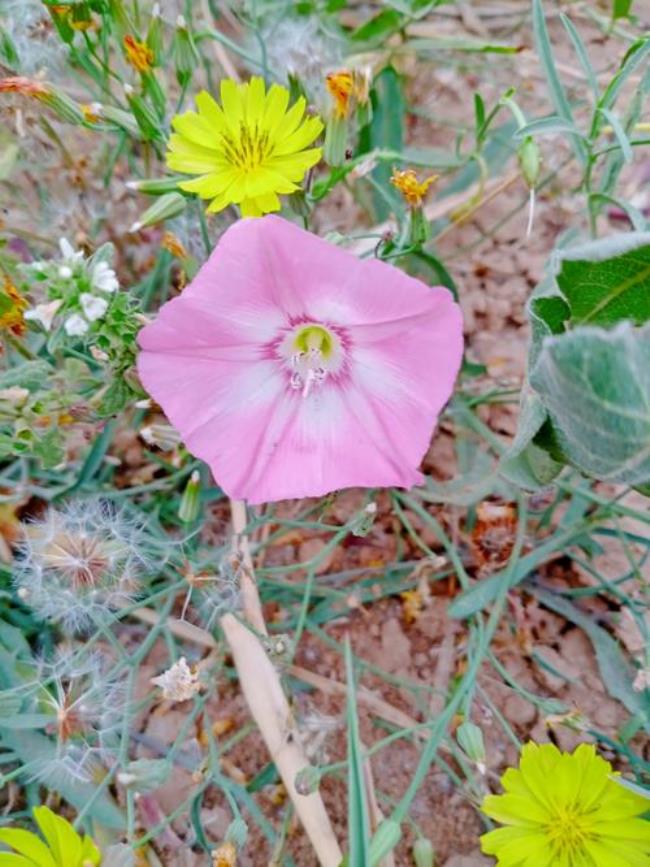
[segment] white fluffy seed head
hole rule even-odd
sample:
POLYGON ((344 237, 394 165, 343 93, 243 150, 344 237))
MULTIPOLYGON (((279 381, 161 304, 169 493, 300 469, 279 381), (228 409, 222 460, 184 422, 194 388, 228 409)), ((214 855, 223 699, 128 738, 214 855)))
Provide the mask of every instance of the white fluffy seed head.
POLYGON ((18 564, 16 579, 17 590, 27 594, 25 600, 40 618, 57 622, 68 632, 83 630, 110 619, 112 611, 130 602, 140 574, 147 564, 147 558, 143 551, 144 536, 142 526, 107 501, 93 499, 72 502, 59 509, 50 509, 44 519, 24 525, 22 557, 18 564))
POLYGON ((59 786, 61 777, 74 781, 90 782, 116 761, 120 734, 127 706, 126 693, 123 678, 116 668, 114 659, 99 652, 85 653, 82 645, 60 646, 54 660, 41 661, 38 665, 31 694, 31 710, 51 717, 51 723, 45 726, 45 732, 54 739, 54 752, 41 755, 33 764, 33 778, 59 786))

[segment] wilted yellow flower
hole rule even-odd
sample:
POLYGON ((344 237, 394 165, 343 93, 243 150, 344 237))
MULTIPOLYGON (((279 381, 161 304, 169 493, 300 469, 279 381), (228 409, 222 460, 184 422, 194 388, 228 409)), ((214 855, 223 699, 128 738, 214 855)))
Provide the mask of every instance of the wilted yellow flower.
POLYGON ((229 79, 221 81, 221 106, 204 90, 196 96, 197 111, 175 116, 172 122, 175 133, 170 137, 167 164, 171 170, 200 176, 195 179, 178 183, 181 189, 212 200, 207 211, 216 212, 233 203, 239 205, 243 216, 256 216, 281 209, 278 195, 295 192, 306 171, 319 161, 321 148, 309 147, 324 127, 318 117, 304 118, 306 103, 302 96, 288 111, 289 91, 275 83, 266 93, 264 80, 254 76, 248 83, 238 84, 229 79))
POLYGON ((152 66, 154 57, 153 52, 146 43, 138 40, 131 35, 126 34, 123 38, 123 44, 127 61, 139 72, 149 72, 152 66))
POLYGON ((24 312, 28 305, 26 301, 20 294, 9 278, 5 276, 0 294, 0 330, 10 331, 17 336, 22 336, 26 329, 24 317, 24 312))
POLYGON ((495 856, 500 867, 602 867, 650 864, 650 822, 638 818, 650 809, 650 800, 618 782, 610 764, 597 755, 593 745, 581 744, 572 754, 560 752, 554 745, 530 743, 523 747, 519 769, 509 768, 501 779, 506 794, 486 796, 482 805, 483 812, 506 826, 489 832, 481 837, 482 851, 495 856))
POLYGON ((393 169, 393 173, 390 180, 393 185, 400 191, 408 205, 413 208, 421 206, 424 198, 430 186, 438 177, 434 175, 422 181, 418 181, 415 171, 411 169, 403 170, 393 169))
POLYGON ((213 867, 236 867, 236 846, 231 842, 226 842, 221 844, 218 848, 212 851, 213 867))
POLYGON ((188 254, 184 246, 174 233, 170 231, 165 231, 162 237, 161 244, 162 248, 166 250, 176 257, 182 259, 188 258, 188 254))
POLYGON ((348 117, 350 113, 352 105, 352 99, 354 91, 354 81, 352 72, 344 70, 326 75, 326 87, 334 102, 336 116, 343 118, 348 117))

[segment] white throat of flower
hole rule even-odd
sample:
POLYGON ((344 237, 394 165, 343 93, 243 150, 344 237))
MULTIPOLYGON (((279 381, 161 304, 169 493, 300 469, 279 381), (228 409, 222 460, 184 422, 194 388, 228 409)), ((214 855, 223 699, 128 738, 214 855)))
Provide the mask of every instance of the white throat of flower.
POLYGON ((290 375, 290 385, 292 389, 300 390, 303 398, 307 398, 314 388, 323 384, 329 375, 338 371, 342 366, 344 353, 340 338, 331 329, 316 323, 309 323, 295 327, 284 339, 280 347, 281 356, 288 364, 290 375))

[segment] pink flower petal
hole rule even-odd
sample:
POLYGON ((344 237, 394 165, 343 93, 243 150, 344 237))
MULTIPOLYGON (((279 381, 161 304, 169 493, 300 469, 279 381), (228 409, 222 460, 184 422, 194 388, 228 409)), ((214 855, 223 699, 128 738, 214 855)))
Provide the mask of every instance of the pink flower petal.
POLYGON ((144 386, 161 405, 191 451, 209 463, 218 482, 229 495, 255 503, 295 497, 316 496, 344 487, 410 486, 421 481, 418 466, 427 449, 438 415, 450 396, 462 356, 462 322, 459 308, 446 288, 431 288, 384 263, 363 261, 280 218, 269 216, 260 219, 240 221, 227 231, 210 258, 180 297, 163 306, 155 322, 141 331, 138 367, 144 386), (303 354, 297 368, 285 347, 295 345, 293 335, 313 325, 321 326, 339 342, 336 356, 303 354), (304 378, 312 363, 317 374, 303 388, 304 378))

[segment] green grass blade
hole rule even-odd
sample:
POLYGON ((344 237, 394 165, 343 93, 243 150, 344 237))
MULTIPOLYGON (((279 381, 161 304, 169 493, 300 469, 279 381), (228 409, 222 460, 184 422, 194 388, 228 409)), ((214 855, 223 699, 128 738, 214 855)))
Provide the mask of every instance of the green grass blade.
POLYGON ((355 683, 352 654, 349 638, 346 638, 345 653, 347 692, 348 773, 348 823, 349 845, 349 864, 355 867, 369 867, 370 863, 369 821, 363 770, 363 757, 359 734, 355 683))
POLYGON ((599 99, 599 89, 595 73, 587 52, 586 46, 579 32, 569 17, 561 13, 560 17, 565 28, 572 42, 574 49, 582 67, 595 100, 599 99))
MULTIPOLYGON (((557 71, 546 23, 542 4, 542 0, 533 0, 533 7, 532 11, 534 36, 537 50, 544 71, 552 102, 558 115, 569 123, 573 125, 574 121, 571 108, 557 71)), ((572 137, 573 148, 577 157, 582 164, 586 164, 586 154, 583 144, 577 137, 572 137)))

